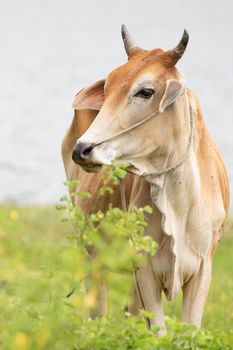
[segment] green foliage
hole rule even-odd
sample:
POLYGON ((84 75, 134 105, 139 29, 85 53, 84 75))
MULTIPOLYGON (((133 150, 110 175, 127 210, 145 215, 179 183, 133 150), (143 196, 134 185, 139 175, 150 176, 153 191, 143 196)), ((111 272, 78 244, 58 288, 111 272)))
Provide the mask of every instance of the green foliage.
POLYGON ((92 349, 97 350, 155 350, 197 350, 201 349, 218 350, 229 350, 233 349, 232 343, 233 339, 233 333, 227 335, 218 331, 209 332, 204 330, 199 330, 192 326, 179 323, 167 318, 167 322, 169 329, 169 333, 164 337, 159 338, 154 336, 153 332, 147 330, 145 322, 134 317, 130 316, 129 318, 121 319, 99 319, 94 321, 89 319, 84 322, 78 334, 78 338, 77 349, 88 350, 92 349))
MULTIPOLYGON (((147 224, 145 214, 150 215, 151 211, 150 207, 141 208, 131 207, 125 211, 118 208, 113 208, 110 202, 107 212, 95 211, 95 205, 93 205, 93 211, 90 215, 86 215, 82 208, 73 204, 65 195, 62 199, 62 203, 58 208, 63 210, 66 219, 73 224, 74 230, 69 239, 77 241, 77 252, 82 262, 82 270, 83 276, 82 280, 87 279, 88 289, 86 298, 90 297, 89 308, 95 309, 97 302, 99 285, 104 282, 108 287, 108 308, 113 314, 124 309, 133 284, 132 271, 137 265, 142 263, 146 255, 155 253, 156 243, 151 237, 145 236, 144 231, 147 224)), ((126 171, 124 167, 120 166, 105 167, 102 180, 103 185, 97 195, 97 199, 108 193, 113 193, 113 185, 118 185, 121 180, 125 177, 126 171)), ((75 196, 82 198, 89 198, 91 194, 78 191, 79 182, 74 182, 66 183, 72 199, 74 196, 71 191, 75 189, 75 196)))
MULTIPOLYGON (((67 197, 63 197, 60 207, 63 211, 56 211, 50 207, 28 207, 24 208, 11 206, 0 206, 0 339, 0 350, 103 350, 107 349, 116 350, 188 349, 192 350, 203 349, 232 349, 233 339, 232 327, 233 317, 233 299, 232 262, 233 234, 226 236, 220 244, 215 261, 212 289, 208 300, 204 323, 210 330, 198 330, 194 327, 178 323, 171 319, 167 319, 168 335, 159 339, 153 335, 156 330, 148 331, 145 322, 122 311, 127 302, 132 285, 131 271, 134 266, 142 262, 147 254, 153 254, 155 250, 154 242, 143 234, 146 224, 145 215, 151 215, 148 207, 140 209, 132 208, 125 212, 110 206, 106 213, 96 212, 87 217, 81 209, 73 206, 67 197), (109 314, 102 319, 89 319, 89 312, 96 308, 98 296, 98 288, 103 279, 107 281, 110 291, 108 297, 109 314), (91 255, 87 254, 86 247, 90 250, 91 255), (83 281, 88 281, 88 288, 83 281)), ((104 180, 104 186, 111 188, 110 183, 113 179, 115 186, 124 177, 125 169, 112 168, 107 170, 104 180)), ((89 198, 90 194, 80 192, 79 197, 89 198)), ((71 194, 78 183, 69 184, 71 194)), ((102 190, 101 196, 108 191, 102 190)), ((228 231, 233 231, 231 226, 228 231)))

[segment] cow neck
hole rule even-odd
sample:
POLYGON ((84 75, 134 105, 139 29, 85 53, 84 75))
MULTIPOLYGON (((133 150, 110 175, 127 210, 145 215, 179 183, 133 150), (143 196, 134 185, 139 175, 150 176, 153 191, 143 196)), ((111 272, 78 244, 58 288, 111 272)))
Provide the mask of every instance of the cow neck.
POLYGON ((188 158, 190 153, 192 143, 193 135, 193 127, 194 111, 192 107, 190 101, 189 104, 189 119, 190 129, 188 141, 184 154, 178 162, 172 166, 166 168, 162 170, 156 172, 146 173, 141 175, 147 178, 145 179, 150 182, 150 178, 154 178, 158 177, 162 175, 165 175, 176 170, 177 169, 182 165, 183 165, 188 158))
MULTIPOLYGON (((156 179, 163 175, 169 174, 170 173, 176 170, 185 163, 185 161, 189 158, 192 143, 193 135, 193 128, 194 110, 189 100, 189 119, 190 129, 188 141, 185 151, 181 159, 174 165, 160 171, 148 173, 141 174, 140 176, 144 177, 151 185, 156 185, 157 182, 156 179)), ((97 145, 107 141, 113 138, 131 130, 144 123, 148 120, 152 118, 155 114, 158 114, 158 112, 153 112, 155 113, 150 114, 147 118, 140 122, 135 124, 131 127, 127 129, 125 129, 111 137, 102 141, 94 145, 97 145)), ((126 203, 125 190, 124 181, 120 181, 121 202, 122 210, 126 210, 126 203)), ((159 188, 161 187, 161 183, 158 187, 159 188)), ((153 195, 154 199, 155 199, 155 194, 153 195)), ((161 182, 158 178, 159 183, 161 182)), ((154 192, 158 192, 156 191, 154 190, 154 192)))

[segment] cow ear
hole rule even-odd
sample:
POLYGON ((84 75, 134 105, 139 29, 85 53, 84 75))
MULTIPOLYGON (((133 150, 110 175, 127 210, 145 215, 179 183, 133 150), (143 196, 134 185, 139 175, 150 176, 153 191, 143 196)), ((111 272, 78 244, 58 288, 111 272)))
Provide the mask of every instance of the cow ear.
POLYGON ((104 88, 105 80, 103 79, 98 81, 91 85, 83 89, 78 93, 76 95, 73 101, 72 105, 73 109, 78 110, 88 109, 95 110, 100 110, 104 101, 104 88))
POLYGON ((182 94, 184 90, 184 84, 176 80, 174 80, 169 79, 166 83, 166 88, 159 105, 159 112, 161 113, 169 106, 176 101, 177 98, 182 95, 182 94))

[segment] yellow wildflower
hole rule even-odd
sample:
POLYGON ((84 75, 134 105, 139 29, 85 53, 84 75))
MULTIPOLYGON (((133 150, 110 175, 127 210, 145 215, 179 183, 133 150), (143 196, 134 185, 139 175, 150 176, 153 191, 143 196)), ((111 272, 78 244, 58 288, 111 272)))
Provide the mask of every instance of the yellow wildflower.
POLYGON ((13 220, 17 220, 19 217, 19 212, 15 210, 12 210, 10 213, 10 218, 13 220))
POLYGON ((31 342, 29 338, 25 333, 21 332, 17 332, 13 341, 13 345, 12 349, 17 350, 26 350, 30 349, 31 342))

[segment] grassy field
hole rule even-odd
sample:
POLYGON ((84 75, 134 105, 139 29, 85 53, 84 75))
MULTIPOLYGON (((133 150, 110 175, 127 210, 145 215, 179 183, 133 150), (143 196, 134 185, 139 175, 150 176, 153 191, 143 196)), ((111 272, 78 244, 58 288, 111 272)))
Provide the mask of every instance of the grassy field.
MULTIPOLYGON (((61 213, 52 207, 26 207, 0 206, 0 296, 0 317, 1 333, 4 340, 10 335, 9 349, 31 350, 30 342, 19 329, 24 329, 26 333, 32 331, 36 321, 44 317, 46 321, 38 332, 35 349, 42 349, 49 336, 47 326, 52 324, 55 332, 61 332, 62 322, 56 325, 56 319, 61 311, 58 298, 62 297, 62 303, 73 287, 72 283, 75 273, 80 278, 78 270, 80 262, 75 259, 75 252, 67 238, 72 229, 68 222, 61 222, 61 213)), ((232 330, 233 322, 233 224, 228 221, 225 235, 221 239, 214 261, 212 283, 204 315, 203 325, 207 330, 217 329, 224 331, 232 330)), ((166 314, 179 320, 181 295, 176 300, 165 304, 166 314)))

